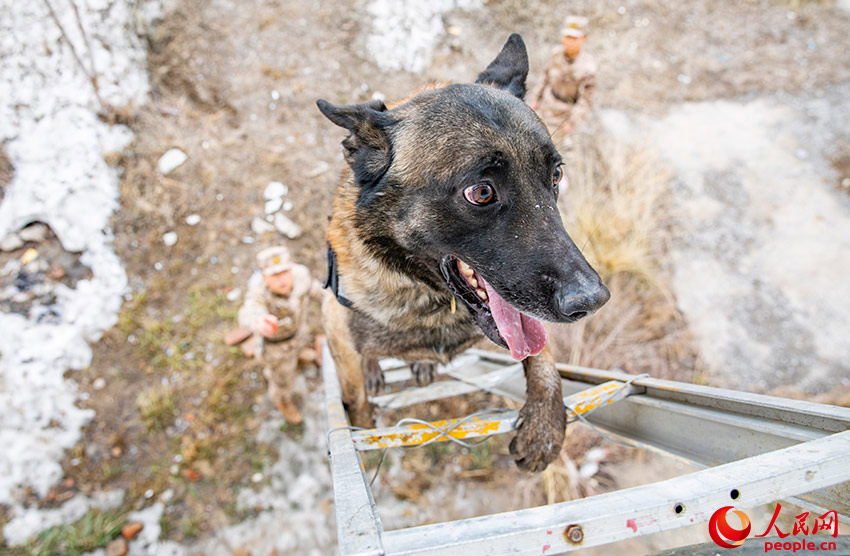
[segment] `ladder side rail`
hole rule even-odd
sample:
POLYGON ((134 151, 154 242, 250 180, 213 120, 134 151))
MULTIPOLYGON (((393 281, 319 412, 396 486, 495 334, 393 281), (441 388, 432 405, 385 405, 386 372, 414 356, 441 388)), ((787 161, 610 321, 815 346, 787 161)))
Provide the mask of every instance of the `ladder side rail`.
MULTIPOLYGON (((633 394, 618 403, 603 407, 586 418, 590 423, 618 436, 620 440, 661 454, 672 455, 700 467, 713 466, 768 452, 829 435, 842 426, 846 417, 848 425, 841 430, 850 430, 850 409, 816 403, 652 379, 637 379, 632 384, 633 394), (694 392, 698 391, 700 404, 694 403, 694 392), (785 410, 794 416, 789 418, 785 410)), ((843 522, 850 522, 850 483, 844 483, 806 494, 791 501, 802 506, 816 509, 829 508, 837 510, 843 522)), ((602 379, 625 380, 633 376, 626 373, 571 367, 580 370, 568 376, 585 380, 562 380, 563 395, 568 396, 597 383, 602 379)), ((497 392, 519 401, 525 398, 524 376, 499 384, 497 392)), ((510 364, 514 361, 509 356, 480 350, 473 350, 483 358, 510 364)))
POLYGON ((850 431, 848 431, 664 481, 563 503, 463 520, 385 532, 383 538, 388 555, 411 555, 472 556, 479 555, 560 553, 614 542, 707 521, 714 511, 729 504, 745 509, 788 498, 850 480, 850 431))
MULTIPOLYGON (((633 382, 634 387, 643 387, 647 396, 655 398, 672 400, 688 404, 715 408, 778 421, 815 428, 829 432, 841 432, 850 429, 850 408, 822 404, 800 400, 796 400, 674 381, 650 378, 641 378, 633 382)), ((555 364, 563 377, 574 381, 595 384, 612 380, 624 381, 633 376, 618 370, 602 370, 562 364, 555 364)), ((509 355, 477 349, 472 349, 467 351, 486 360, 510 363, 514 360, 509 355)))
POLYGON ((361 459, 353 444, 351 430, 347 429, 348 422, 342 402, 341 392, 334 362, 326 343, 322 347, 322 369, 325 392, 328 423, 328 435, 329 461, 333 483, 339 553, 345 556, 381 556, 385 554, 382 544, 382 527, 373 495, 366 478, 361 459))

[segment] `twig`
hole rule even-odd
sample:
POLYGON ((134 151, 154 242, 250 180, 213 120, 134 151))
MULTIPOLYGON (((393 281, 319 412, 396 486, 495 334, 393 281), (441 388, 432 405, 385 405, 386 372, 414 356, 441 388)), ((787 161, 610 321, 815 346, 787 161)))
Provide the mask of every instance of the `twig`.
MULTIPOLYGON (((98 102, 103 110, 108 109, 100 96, 97 80, 95 75, 85 67, 68 35, 49 1, 50 0, 42 0, 47 8, 52 19, 59 29, 61 34, 70 47, 73 56, 79 66, 83 72, 88 78, 92 86, 98 102)), ((92 62, 92 72, 94 67, 92 54, 88 42, 87 36, 82 29, 82 24, 75 4, 71 0, 71 4, 77 17, 77 21, 83 35, 84 40, 89 51, 89 55, 92 62)))
POLYGON ((68 0, 74 12, 78 27, 85 43, 90 65, 90 71, 89 76, 99 100, 100 100, 99 93, 99 87, 97 79, 97 72, 95 66, 91 45, 87 34, 82 23, 82 20, 78 8, 73 0, 68 0))

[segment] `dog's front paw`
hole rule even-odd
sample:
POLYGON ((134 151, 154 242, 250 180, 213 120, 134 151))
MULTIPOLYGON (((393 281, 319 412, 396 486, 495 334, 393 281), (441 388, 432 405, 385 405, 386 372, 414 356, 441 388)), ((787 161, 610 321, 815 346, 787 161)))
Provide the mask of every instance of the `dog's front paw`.
POLYGON ((561 399, 550 401, 529 401, 520 410, 516 435, 510 444, 510 451, 520 469, 533 472, 541 472, 559 455, 565 436, 566 419, 565 408, 561 399))
POLYGON ((425 386, 433 382, 436 375, 437 364, 432 362, 416 362, 411 365, 411 370, 414 378, 418 386, 425 386))
POLYGON ((364 360, 362 367, 365 385, 368 395, 372 396, 380 394, 384 390, 385 384, 384 375, 377 359, 364 360))

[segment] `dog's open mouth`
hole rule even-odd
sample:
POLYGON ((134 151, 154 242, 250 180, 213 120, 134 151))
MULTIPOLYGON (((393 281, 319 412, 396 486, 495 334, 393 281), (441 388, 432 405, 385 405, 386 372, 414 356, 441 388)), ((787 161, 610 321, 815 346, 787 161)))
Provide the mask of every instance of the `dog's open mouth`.
POLYGON ((513 358, 520 361, 527 357, 539 354, 545 346, 547 341, 546 331, 540 321, 523 313, 509 304, 471 267, 460 259, 447 255, 441 262, 441 269, 447 283, 456 296, 469 308, 485 335, 495 343, 509 350, 513 358))

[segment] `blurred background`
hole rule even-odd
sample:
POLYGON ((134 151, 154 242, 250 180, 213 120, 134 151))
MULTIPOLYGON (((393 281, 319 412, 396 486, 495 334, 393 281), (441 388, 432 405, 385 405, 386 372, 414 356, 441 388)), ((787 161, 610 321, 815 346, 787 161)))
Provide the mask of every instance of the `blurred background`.
MULTIPOLYGON (((558 361, 742 390, 850 406, 850 38, 850 4, 845 0, 530 2, 515 0, 208 1, 168 0, 0 0, 0 529, 3 554, 82 554, 267 555, 332 553, 336 538, 319 372, 313 363, 302 364, 296 389, 305 423, 288 425, 268 399, 261 365, 222 341, 235 322, 259 249, 283 243, 321 281, 325 271, 325 226, 341 169, 343 132, 319 115, 316 98, 339 104, 399 98, 430 80, 472 81, 494 57, 511 32, 521 33, 530 54, 529 90, 540 82, 568 14, 588 17, 586 51, 598 64, 591 111, 571 133, 554 132, 571 186, 559 202, 569 232, 612 290, 612 300, 593 317, 549 330, 558 361), (121 528, 140 523, 122 546, 121 528)), ((693 470, 675 461, 613 445, 580 425, 570 426, 562 456, 539 476, 517 472, 501 437, 470 450, 443 444, 390 453, 374 488, 385 530, 577 498, 659 480, 693 470)), ((381 416, 386 424, 405 416, 455 417, 508 403, 495 395, 479 394, 381 416)), ((709 539, 704 524, 586 552, 640 554, 709 539)), ((308 317, 312 334, 322 332, 317 302, 308 317)), ((367 472, 379 462, 369 454, 367 472)))

